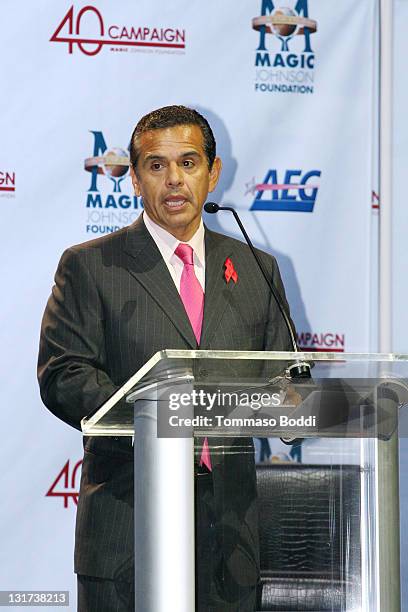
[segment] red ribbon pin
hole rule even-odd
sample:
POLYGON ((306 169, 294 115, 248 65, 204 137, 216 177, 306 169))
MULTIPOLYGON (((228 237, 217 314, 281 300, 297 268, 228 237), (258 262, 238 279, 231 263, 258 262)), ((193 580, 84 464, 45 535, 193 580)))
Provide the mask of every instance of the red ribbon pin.
POLYGON ((225 279, 227 283, 231 280, 231 277, 235 284, 236 283, 238 279, 238 275, 234 267, 232 260, 229 258, 227 258, 224 263, 225 267, 225 274, 224 272, 225 279))

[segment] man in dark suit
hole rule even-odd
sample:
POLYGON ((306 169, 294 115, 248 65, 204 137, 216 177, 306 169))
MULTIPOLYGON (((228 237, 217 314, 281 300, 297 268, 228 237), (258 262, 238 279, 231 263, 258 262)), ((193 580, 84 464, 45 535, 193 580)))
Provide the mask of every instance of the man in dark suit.
MULTIPOLYGON (((42 323, 38 373, 43 402, 55 415, 80 430, 80 420, 103 403, 156 352, 165 348, 179 349, 290 350, 288 334, 279 311, 249 249, 245 244, 204 228, 201 216, 207 194, 215 188, 221 169, 221 160, 216 156, 214 136, 206 120, 194 110, 178 106, 154 110, 139 121, 132 136, 130 154, 131 172, 135 193, 143 198, 144 214, 132 225, 110 235, 68 249, 62 256, 42 323), (225 262, 229 257, 238 275, 236 282, 225 282, 225 262), (188 247, 192 260, 188 264, 175 253, 180 243, 188 247), (202 305, 193 316, 190 311, 192 290, 196 301, 202 298, 202 305)), ((234 440, 220 459, 211 464, 211 442, 209 460, 196 464, 197 564, 199 569, 197 609, 201 612, 253 611, 259 571, 255 469, 251 439, 234 440)), ((76 530, 75 570, 78 575, 78 598, 80 611, 133 610, 133 453, 131 441, 125 438, 84 437, 84 454, 76 530)), ((270 255, 259 252, 283 301, 284 292, 276 262, 270 255)))

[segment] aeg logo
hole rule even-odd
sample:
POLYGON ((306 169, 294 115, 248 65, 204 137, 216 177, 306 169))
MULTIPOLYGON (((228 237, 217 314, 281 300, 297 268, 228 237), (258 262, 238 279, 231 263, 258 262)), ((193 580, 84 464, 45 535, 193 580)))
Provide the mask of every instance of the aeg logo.
POLYGON ((252 204, 250 210, 277 211, 308 212, 313 212, 314 207, 319 187, 313 179, 320 178, 321 174, 321 170, 310 170, 304 173, 299 169, 285 171, 283 181, 278 181, 278 170, 274 169, 269 169, 263 182, 257 184, 254 178, 246 186, 246 193, 256 194, 252 204))

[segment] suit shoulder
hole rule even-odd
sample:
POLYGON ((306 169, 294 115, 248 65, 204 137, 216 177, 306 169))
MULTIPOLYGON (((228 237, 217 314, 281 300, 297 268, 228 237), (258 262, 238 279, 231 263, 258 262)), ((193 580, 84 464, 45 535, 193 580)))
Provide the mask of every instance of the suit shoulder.
POLYGON ((88 253, 93 250, 104 251, 120 246, 126 239, 128 231, 128 226, 120 229, 105 236, 100 237, 81 243, 71 246, 66 250, 77 254, 88 253))
POLYGON ((127 226, 119 230, 98 238, 81 243, 73 245, 64 250, 60 258, 59 267, 62 271, 79 266, 83 266, 97 270, 101 263, 108 265, 112 265, 112 263, 120 258, 126 244, 129 226, 127 226))

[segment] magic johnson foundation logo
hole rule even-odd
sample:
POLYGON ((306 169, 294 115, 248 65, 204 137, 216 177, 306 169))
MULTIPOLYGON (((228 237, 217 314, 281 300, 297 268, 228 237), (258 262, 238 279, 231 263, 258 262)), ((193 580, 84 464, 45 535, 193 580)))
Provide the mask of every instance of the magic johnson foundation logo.
POLYGON ((45 495, 47 497, 58 497, 63 499, 63 507, 68 509, 69 501, 72 500, 73 504, 77 506, 79 493, 80 475, 80 470, 82 463, 82 459, 76 462, 71 469, 70 464, 70 460, 68 459, 58 474, 45 495))
POLYGON ((257 211, 313 212, 319 188, 319 181, 321 174, 321 170, 313 170, 303 171, 300 169, 289 169, 281 173, 276 169, 269 169, 266 174, 263 182, 256 182, 254 178, 246 184, 245 195, 252 195, 253 199, 250 210, 257 211))
POLYGON ((133 24, 129 25, 117 24, 106 24, 101 12, 95 7, 91 5, 87 5, 76 12, 74 6, 71 6, 50 38, 50 42, 65 44, 69 54, 73 53, 75 49, 88 56, 94 56, 98 54, 106 47, 113 52, 141 52, 184 53, 186 37, 185 29, 165 26, 159 27, 143 24, 133 24))
POLYGON ((142 205, 141 199, 134 195, 129 173, 130 165, 128 149, 117 147, 108 148, 104 135, 102 131, 91 131, 93 138, 93 144, 92 155, 84 160, 84 170, 90 174, 89 186, 85 200, 86 216, 85 228, 87 233, 99 235, 113 232, 131 223, 139 216, 142 205))
POLYGON ((276 0, 262 0, 261 7, 261 15, 252 19, 252 27, 258 34, 258 45, 255 52, 255 91, 264 92, 299 94, 312 94, 314 90, 314 78, 315 56, 312 46, 312 34, 317 31, 317 22, 309 17, 308 0, 297 0, 293 7, 283 6, 278 5, 276 0))

